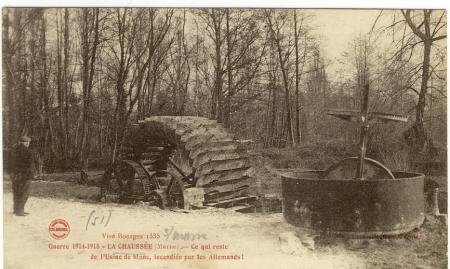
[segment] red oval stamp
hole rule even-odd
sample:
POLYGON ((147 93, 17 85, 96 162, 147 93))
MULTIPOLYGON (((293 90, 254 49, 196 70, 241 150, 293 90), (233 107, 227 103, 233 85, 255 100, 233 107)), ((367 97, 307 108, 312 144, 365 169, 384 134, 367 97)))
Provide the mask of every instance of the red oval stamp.
POLYGON ((66 221, 62 219, 56 219, 52 221, 51 221, 49 225, 49 232, 51 237, 58 240, 63 239, 67 237, 70 231, 70 227, 67 221, 66 221))

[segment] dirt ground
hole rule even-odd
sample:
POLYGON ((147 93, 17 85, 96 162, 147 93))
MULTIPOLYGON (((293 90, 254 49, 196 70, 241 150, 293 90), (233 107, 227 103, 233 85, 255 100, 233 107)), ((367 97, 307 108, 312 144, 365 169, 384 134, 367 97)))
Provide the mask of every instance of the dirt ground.
POLYGON ((94 187, 86 187, 67 182, 56 182, 34 181, 32 187, 32 194, 25 210, 31 214, 25 217, 17 217, 12 214, 12 200, 10 181, 4 181, 4 234, 5 268, 62 268, 106 268, 447 268, 447 227, 434 217, 427 215, 426 221, 420 230, 405 236, 386 239, 342 239, 322 237, 308 233, 286 223, 281 213, 267 214, 258 213, 246 214, 237 213, 226 210, 206 210, 183 212, 163 211, 157 208, 140 205, 99 204, 90 199, 99 190, 94 187), (153 260, 90 260, 91 255, 123 253, 124 250, 108 250, 108 244, 129 243, 144 243, 141 241, 110 239, 103 239, 103 233, 142 234, 159 233, 160 239, 144 240, 155 245, 159 243, 176 245, 176 249, 125 250, 129 254, 146 254, 153 260), (155 260, 154 254, 161 255, 177 254, 182 256, 197 255, 237 255, 244 259, 234 260, 220 260, 208 258, 204 260, 155 260), (70 225, 70 235, 64 240, 53 240, 49 234, 49 223, 57 218, 66 220, 70 225), (98 243, 107 249, 49 249, 49 244, 67 244, 72 248, 74 243, 94 244, 98 243), (164 236, 172 230, 185 235, 203 235, 196 238, 184 240, 164 236), (192 244, 201 245, 227 245, 227 250, 192 249, 192 244), (52 195, 59 189, 67 190, 63 197, 52 195), (96 224, 92 225, 93 216, 98 217, 96 224))
POLYGON ((5 250, 5 268, 62 268, 105 268, 350 268, 364 268, 364 261, 343 248, 323 249, 316 252, 308 251, 293 256, 280 250, 279 235, 294 229, 283 222, 281 214, 261 215, 247 215, 223 210, 205 211, 197 211, 189 213, 162 211, 157 208, 122 205, 85 203, 55 199, 31 197, 26 209, 31 214, 25 217, 16 217, 11 212, 11 194, 7 192, 4 196, 4 230, 5 250), (153 242, 176 244, 177 250, 126 250, 132 253, 163 254, 177 253, 181 255, 190 254, 205 254, 244 255, 244 260, 239 260, 171 261, 164 260, 94 261, 90 260, 90 255, 108 252, 108 250, 53 250, 48 247, 49 243, 60 244, 86 243, 133 242, 129 240, 115 241, 102 239, 102 233, 120 233, 127 234, 139 234, 160 233, 162 238, 153 242), (49 236, 48 226, 52 219, 63 218, 70 224, 70 234, 67 239, 56 241, 49 236), (173 228, 181 233, 204 234, 207 239, 187 240, 164 239, 164 231, 173 228), (93 212, 103 216, 111 212, 111 217, 107 226, 101 225, 86 227, 86 218, 93 212), (196 250, 190 249, 192 243, 199 244, 224 244, 228 246, 228 250, 196 250))

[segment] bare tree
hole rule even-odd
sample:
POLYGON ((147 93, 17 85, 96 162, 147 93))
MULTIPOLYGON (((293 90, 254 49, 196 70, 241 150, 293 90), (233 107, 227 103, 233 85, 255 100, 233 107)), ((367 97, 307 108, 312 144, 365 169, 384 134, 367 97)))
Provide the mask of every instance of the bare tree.
POLYGON ((300 84, 307 58, 309 51, 309 40, 308 31, 305 20, 307 19, 306 14, 300 14, 300 18, 298 18, 298 11, 294 9, 293 13, 294 27, 294 35, 295 57, 295 121, 295 140, 300 143, 301 135, 300 128, 301 130, 300 108, 301 104, 300 95, 300 84), (301 42, 300 38, 303 38, 303 44, 299 43, 301 42), (300 56, 301 48, 303 51, 300 56))
POLYGON ((99 44, 100 44, 100 18, 99 14, 100 12, 98 8, 91 9, 85 8, 80 11, 78 24, 80 31, 80 47, 82 91, 82 99, 83 103, 82 116, 82 122, 79 153, 81 162, 83 169, 87 170, 88 166, 91 147, 91 141, 90 137, 91 131, 91 125, 92 109, 91 105, 93 84, 96 66, 96 62, 99 44))
POLYGON ((423 43, 423 53, 422 70, 420 88, 418 91, 411 87, 411 89, 416 91, 418 94, 418 99, 416 109, 416 115, 414 127, 414 135, 416 139, 416 145, 419 149, 424 146, 426 139, 426 135, 424 127, 424 114, 426 102, 426 94, 429 88, 428 84, 430 76, 430 56, 433 43, 439 40, 446 38, 446 34, 441 31, 443 28, 445 31, 446 23, 444 16, 446 12, 443 10, 436 21, 431 20, 433 10, 424 10, 420 12, 423 15, 419 17, 414 14, 413 15, 411 10, 402 11, 402 13, 406 22, 415 36, 420 40, 415 43, 423 43))
POLYGON ((181 16, 177 18, 176 28, 173 39, 174 41, 170 51, 169 58, 170 59, 168 71, 167 73, 169 77, 169 86, 171 89, 171 96, 172 102, 171 106, 172 114, 177 115, 183 115, 185 112, 185 107, 188 97, 189 79, 190 81, 191 71, 190 59, 191 50, 188 46, 186 36, 186 9, 183 9, 181 16))
POLYGON ((288 71, 288 61, 293 49, 292 43, 288 40, 283 32, 284 27, 288 22, 288 14, 282 11, 265 10, 265 16, 268 29, 271 35, 271 39, 274 43, 277 51, 278 59, 282 75, 285 94, 286 116, 286 122, 288 138, 290 142, 294 145, 297 143, 293 134, 293 129, 291 116, 290 93, 290 87, 288 71))
POLYGON ((214 72, 213 87, 211 90, 211 106, 210 111, 211 117, 218 120, 222 119, 223 105, 223 85, 224 81, 223 77, 225 73, 223 65, 223 56, 225 36, 223 30, 224 21, 226 13, 224 9, 203 9, 196 12, 207 26, 207 34, 213 43, 214 53, 212 56, 214 60, 214 72))
MULTIPOLYGON (((401 10, 401 18, 403 19, 398 20, 394 12, 392 24, 381 28, 381 33, 385 33, 388 30, 392 30, 393 39, 395 50, 390 60, 389 65, 398 64, 399 67, 408 78, 403 88, 412 92, 417 95, 417 102, 415 106, 415 121, 412 127, 405 135, 414 151, 420 151, 424 148, 427 138, 424 123, 424 117, 426 105, 427 94, 431 86, 429 85, 430 77, 434 75, 431 60, 433 53, 433 45, 437 44, 441 40, 446 39, 446 11, 420 10, 401 10), (421 53, 422 57, 419 64, 411 64, 416 61, 417 55, 413 52, 417 51, 417 48, 421 48, 421 53), (400 31, 400 38, 396 39, 395 36, 400 31)), ((375 29, 375 26, 383 12, 381 12, 371 29, 375 29)))
POLYGON ((262 39, 262 32, 258 25, 258 11, 234 10, 226 9, 225 16, 225 20, 226 24, 225 29, 226 48, 225 62, 226 66, 223 71, 227 74, 226 79, 227 87, 223 95, 224 103, 221 120, 227 128, 231 126, 231 113, 246 105, 250 101, 260 96, 260 91, 248 92, 246 97, 242 93, 251 86, 256 80, 260 73, 260 69, 265 52, 267 40, 262 39), (240 100, 233 103, 233 99, 240 100))
POLYGON ((139 43, 144 51, 143 61, 138 60, 137 65, 139 70, 137 78, 137 85, 139 97, 138 100, 138 116, 141 120, 146 116, 150 115, 155 92, 156 84, 160 81, 162 77, 161 73, 162 69, 161 64, 166 57, 172 41, 171 40, 167 40, 172 26, 172 19, 175 12, 170 8, 163 13, 155 9, 149 9, 145 15, 148 19, 148 22, 142 24, 142 31, 146 31, 148 28, 148 35, 141 36, 144 40, 147 36, 148 41, 142 40, 139 43))

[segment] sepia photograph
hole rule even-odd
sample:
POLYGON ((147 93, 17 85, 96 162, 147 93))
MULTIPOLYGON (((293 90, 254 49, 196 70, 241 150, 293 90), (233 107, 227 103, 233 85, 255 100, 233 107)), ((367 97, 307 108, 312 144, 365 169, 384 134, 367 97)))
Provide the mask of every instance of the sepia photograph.
POLYGON ((361 268, 448 268, 447 164, 447 11, 443 9, 382 9, 130 7, 2 7, 2 35, 3 267, 7 269, 152 268, 252 269, 277 268, 361 268))

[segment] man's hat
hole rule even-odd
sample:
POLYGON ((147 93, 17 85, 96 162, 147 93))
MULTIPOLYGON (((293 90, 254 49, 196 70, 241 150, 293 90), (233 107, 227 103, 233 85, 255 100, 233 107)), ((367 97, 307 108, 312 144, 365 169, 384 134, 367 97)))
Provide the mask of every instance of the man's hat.
POLYGON ((20 140, 20 142, 31 142, 31 138, 27 136, 22 136, 20 140))

